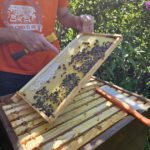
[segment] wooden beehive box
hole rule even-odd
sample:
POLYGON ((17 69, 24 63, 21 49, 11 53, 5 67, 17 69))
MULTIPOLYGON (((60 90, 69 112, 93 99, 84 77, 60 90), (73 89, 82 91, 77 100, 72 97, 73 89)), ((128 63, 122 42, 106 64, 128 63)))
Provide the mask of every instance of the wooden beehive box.
POLYGON ((68 104, 73 100, 74 96, 78 93, 81 88, 89 79, 106 59, 121 41, 123 36, 119 35, 115 35, 95 34, 80 34, 52 61, 45 67, 29 82, 17 93, 17 97, 21 97, 24 100, 33 108, 43 117, 49 122, 52 122, 57 116, 61 114, 68 104))
MULTIPOLYGON (((112 104, 95 92, 95 87, 100 86, 98 87, 108 86, 112 88, 117 92, 127 97, 130 102, 135 103, 141 107, 140 112, 146 112, 147 109, 150 108, 150 101, 139 96, 133 93, 127 91, 117 86, 108 83, 103 81, 99 81, 95 78, 91 78, 88 82, 73 100, 59 117, 51 125, 46 121, 32 108, 22 99, 15 103, 10 104, 3 107, 4 112, 0 113, 0 117, 2 121, 13 146, 14 150, 36 150, 34 149, 43 150, 75 150, 79 149, 94 150, 97 146, 101 149, 101 144, 105 142, 107 138, 114 139, 113 143, 117 147, 120 143, 121 148, 113 148, 107 144, 104 145, 109 148, 101 150, 109 150, 111 149, 115 150, 126 149, 130 148, 132 144, 127 143, 132 142, 132 138, 136 139, 135 140, 143 134, 143 128, 142 123, 137 122, 133 125, 131 122, 133 118, 112 104), (132 130, 127 129, 126 133, 124 129, 125 126, 131 126, 132 130), (118 131, 121 135, 116 137, 112 135, 117 133, 118 131), (124 145, 125 146, 121 145, 121 139, 124 145), (139 133, 140 135, 136 137, 139 133), (140 127, 138 126, 140 123, 140 127)), ((141 150, 142 146, 140 144, 140 148, 135 149, 141 150)), ((150 111, 147 111, 147 114, 150 114, 150 111)), ((133 144, 138 145, 138 143, 133 144)), ((144 143, 138 142, 142 144, 144 143)))

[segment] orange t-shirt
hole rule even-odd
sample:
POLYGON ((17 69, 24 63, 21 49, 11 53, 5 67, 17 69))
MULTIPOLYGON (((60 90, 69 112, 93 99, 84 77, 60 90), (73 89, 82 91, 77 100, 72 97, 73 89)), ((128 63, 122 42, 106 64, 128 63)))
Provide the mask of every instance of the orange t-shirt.
MULTIPOLYGON (((18 28, 24 30, 29 30, 37 32, 44 34, 45 37, 49 35, 53 32, 55 32, 54 30, 56 15, 57 17, 57 12, 58 8, 62 8, 67 7, 68 3, 67 0, 0 0, 0 28, 3 28, 9 26, 17 29, 18 28)), ((40 71, 45 65, 55 57, 55 55, 52 51, 48 50, 49 51, 34 52, 30 52, 26 55, 16 61, 11 57, 13 53, 21 51, 26 48, 24 47, 20 44, 16 43, 8 43, 6 44, 1 44, 0 47, 0 71, 8 72, 12 73, 28 75, 33 75, 40 71)), ((58 42, 54 42, 54 45, 58 47, 58 42)))

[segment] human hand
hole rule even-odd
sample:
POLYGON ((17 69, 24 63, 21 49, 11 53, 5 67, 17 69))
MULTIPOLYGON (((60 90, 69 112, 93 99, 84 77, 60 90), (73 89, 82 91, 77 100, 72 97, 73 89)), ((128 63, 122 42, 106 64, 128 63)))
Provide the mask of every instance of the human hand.
POLYGON ((90 15, 85 15, 87 14, 83 15, 82 15, 75 19, 76 29, 80 31, 81 32, 90 33, 94 32, 94 17, 90 15))
POLYGON ((38 51, 47 50, 49 49, 55 52, 55 53, 59 53, 59 51, 54 45, 47 41, 45 37, 42 35, 38 33, 36 33, 32 31, 17 30, 16 32, 15 39, 16 39, 15 41, 21 44, 27 49, 30 51, 38 51))

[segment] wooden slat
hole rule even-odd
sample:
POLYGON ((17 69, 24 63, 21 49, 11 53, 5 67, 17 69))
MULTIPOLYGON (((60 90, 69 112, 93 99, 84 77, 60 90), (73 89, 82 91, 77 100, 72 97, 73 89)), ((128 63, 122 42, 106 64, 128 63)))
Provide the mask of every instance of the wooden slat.
POLYGON ((78 101, 75 103, 68 106, 60 116, 66 113, 67 113, 72 110, 77 108, 78 107, 79 107, 95 99, 100 98, 102 98, 97 94, 93 94, 95 95, 85 97, 85 99, 80 101, 78 101))
MULTIPOLYGON (((46 128, 41 128, 41 131, 37 128, 31 131, 31 135, 30 140, 32 136, 33 139, 34 138, 39 135, 43 134, 44 137, 50 139, 57 136, 57 135, 61 134, 65 132, 71 128, 78 125, 79 124, 84 121, 91 117, 96 115, 96 114, 101 112, 108 108, 108 106, 106 106, 106 103, 103 103, 103 104, 92 109, 80 115, 79 115, 72 119, 66 122, 51 130, 49 130, 55 126, 52 124, 46 124, 48 125, 44 127, 46 128)), ((24 140, 23 138, 21 141, 22 145, 25 141, 27 141, 26 136, 24 140)), ((38 142, 40 140, 38 139, 42 137, 40 136, 36 138, 38 142)), ((32 141, 31 139, 30 143, 32 141)))
POLYGON ((11 103, 13 104, 3 106, 2 109, 5 111, 7 111, 14 108, 19 107, 26 104, 26 102, 22 100, 17 103, 11 103))
MULTIPOLYGON (((97 99, 93 100, 93 101, 86 104, 76 109, 71 111, 70 113, 69 111, 69 115, 67 114, 62 115, 62 116, 57 119, 55 124, 53 125, 58 126, 60 124, 61 124, 78 115, 98 105, 99 105, 105 101, 105 99, 99 100, 101 99, 97 99)), ((16 134, 18 135, 25 132, 27 129, 28 131, 31 130, 37 126, 33 126, 36 124, 37 125, 45 121, 41 118, 38 119, 34 119, 33 121, 27 122, 28 123, 24 125, 26 126, 21 125, 17 128, 15 130, 16 134)), ((23 125, 23 120, 22 123, 23 125)))
POLYGON ((66 144, 61 148, 64 150, 76 150, 80 148, 88 142, 93 139, 98 135, 99 135, 107 129, 118 122, 119 121, 121 120, 126 116, 128 115, 124 112, 123 111, 119 111, 119 112, 105 120, 99 124, 98 124, 94 127, 89 130, 89 131, 84 133, 78 137, 76 138, 72 141, 67 144, 66 144))
POLYGON ((93 89, 93 91, 95 87, 98 86, 102 86, 105 84, 95 81, 87 83, 84 87, 83 85, 83 88, 79 91, 78 95, 74 98, 76 98, 81 94, 89 91, 93 89))
MULTIPOLYGON (((83 99, 93 95, 95 94, 95 91, 93 89, 87 92, 85 92, 79 95, 74 98, 73 103, 79 101, 79 100, 83 100, 83 99)), ((71 102, 71 104, 72 104, 72 103, 71 102)))
POLYGON ((18 102, 22 101, 22 98, 20 97, 16 94, 12 96, 11 99, 14 103, 18 103, 18 102))
POLYGON ((21 117, 21 115, 18 120, 15 120, 11 122, 12 127, 15 128, 19 126, 19 125, 23 125, 25 123, 23 122, 28 122, 33 120, 33 121, 40 117, 41 118, 39 115, 40 114, 38 114, 35 112, 26 116, 21 117))
MULTIPOLYGON (((56 137, 58 138, 51 140, 53 141, 47 141, 47 144, 44 144, 42 148, 40 149, 44 150, 53 149, 57 149, 61 146, 67 142, 70 142, 68 141, 72 140, 80 135, 80 136, 85 132, 92 128, 94 126, 95 126, 105 120, 105 119, 110 117, 115 114, 119 111, 119 109, 115 107, 112 107, 95 116, 79 125, 67 132, 62 135, 58 136, 56 137)), ((26 145, 28 149, 31 149, 39 146, 39 142, 35 140, 34 146, 30 147, 31 145, 29 143, 26 145)), ((40 140, 40 142, 46 142, 45 137, 43 136, 41 136, 39 140, 40 140)))
POLYGON ((23 105, 19 107, 16 107, 12 109, 5 111, 6 115, 8 115, 19 112, 19 111, 24 110, 29 108, 29 105, 27 104, 25 105, 23 105))
POLYGON ((80 107, 69 112, 69 114, 67 113, 63 115, 62 114, 59 118, 58 116, 57 123, 58 124, 54 124, 56 125, 59 124, 63 122, 65 122, 74 117, 79 115, 80 114, 81 114, 93 108, 94 107, 95 107, 102 104, 103 103, 107 101, 104 99, 96 99, 92 101, 84 105, 83 105, 80 107))
MULTIPOLYGON (((76 99, 80 99, 80 95, 84 94, 85 93, 92 92, 90 91, 95 91, 95 87, 98 86, 100 87, 104 85, 103 83, 96 81, 88 81, 90 82, 86 83, 87 84, 83 86, 79 92, 74 98, 74 101, 76 99)), ((91 77, 91 79, 92 79, 92 78, 91 77)))
POLYGON ((28 107, 27 109, 21 110, 17 112, 15 112, 7 116, 9 121, 10 121, 10 122, 18 119, 23 116, 27 116, 26 115, 36 112, 34 110, 28 107))
MULTIPOLYGON (((99 99, 99 100, 97 101, 103 102, 104 100, 102 97, 100 100, 99 98, 101 97, 98 95, 96 96, 90 96, 92 97, 89 96, 86 102, 85 100, 74 104, 69 106, 67 110, 67 111, 71 110, 70 111, 80 107, 84 105, 85 105, 84 108, 87 104, 88 106, 88 103, 95 100, 96 99, 99 99)), ((15 112, 9 115, 8 116, 8 117, 10 121, 14 120, 18 118, 24 117, 25 115, 29 115, 29 114, 34 112, 34 110, 33 110, 29 108, 29 109, 18 112, 17 113, 15 112)), ((23 121, 24 120, 19 120, 22 121, 22 122, 20 122, 20 124, 24 122, 23 121)), ((88 110, 88 107, 87 108, 88 110)))
POLYGON ((39 117, 41 118, 39 118, 35 120, 30 121, 21 126, 18 127, 14 129, 15 132, 17 136, 19 136, 26 133, 26 132, 30 133, 31 129, 32 129, 39 125, 44 124, 45 124, 45 120, 42 119, 44 118, 39 117))

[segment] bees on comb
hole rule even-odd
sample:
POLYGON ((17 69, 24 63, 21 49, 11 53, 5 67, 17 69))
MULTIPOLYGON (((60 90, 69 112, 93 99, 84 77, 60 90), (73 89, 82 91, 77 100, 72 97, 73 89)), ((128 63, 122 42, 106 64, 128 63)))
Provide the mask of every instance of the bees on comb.
MULTIPOLYGON (((73 55, 70 56, 70 60, 67 64, 63 64, 58 66, 57 70, 61 70, 65 71, 59 76, 63 79, 62 80, 58 87, 52 91, 48 91, 46 87, 41 88, 41 89, 36 92, 33 98, 35 101, 35 103, 33 103, 33 106, 37 108, 40 112, 41 111, 47 115, 48 117, 52 115, 53 117, 53 112, 55 111, 56 107, 60 105, 60 104, 70 93, 79 83, 81 79, 77 73, 67 73, 67 65, 68 63, 68 67, 72 67, 74 71, 80 72, 84 75, 89 72, 89 71, 95 64, 99 59, 103 59, 105 55, 105 51, 110 47, 112 43, 110 42, 102 42, 104 43, 100 45, 100 42, 97 38, 94 43, 95 44, 90 44, 90 42, 82 42, 82 45, 79 46, 80 51, 77 52, 77 54, 73 55)), ((52 79, 56 79, 57 76, 55 74, 52 79)), ((50 84, 50 81, 49 80, 46 82, 50 84)))

